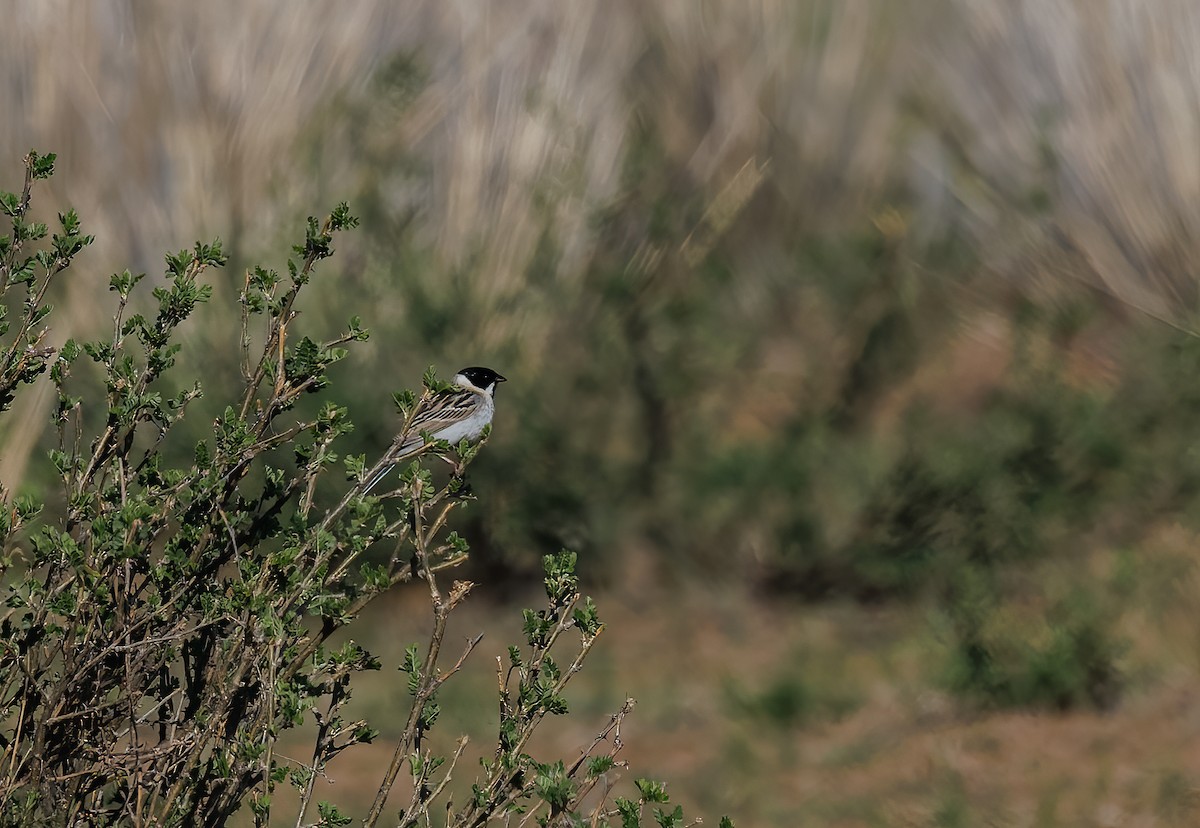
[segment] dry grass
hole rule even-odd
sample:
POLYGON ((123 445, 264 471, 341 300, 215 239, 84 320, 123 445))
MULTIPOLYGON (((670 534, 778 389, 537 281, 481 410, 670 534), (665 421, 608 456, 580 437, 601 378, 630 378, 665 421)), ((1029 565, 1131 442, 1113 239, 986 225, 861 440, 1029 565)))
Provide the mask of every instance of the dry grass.
MULTIPOLYGON (((770 163, 771 179, 801 223, 845 219, 903 181, 925 197, 927 226, 956 223, 964 206, 980 235, 993 237, 1021 214, 1017 206, 1034 190, 1048 190, 1055 200, 1042 230, 1053 228, 1093 271, 1076 273, 1165 310, 1186 298, 1196 220, 1190 207, 1200 193, 1200 104, 1196 42, 1200 14, 1185 0, 1154 5, 1114 2, 1102 9, 1072 1, 992 4, 952 0, 713 3, 524 0, 476 7, 431 3, 309 3, 299 9, 278 0, 194 6, 110 1, 79 8, 60 2, 17 4, 0 38, 0 59, 7 82, 0 90, 0 152, 14 160, 30 142, 62 154, 59 201, 75 204, 99 235, 96 269, 155 266, 162 250, 214 232, 255 249, 315 191, 328 190, 354 162, 300 170, 295 141, 330 98, 362 92, 376 69, 398 50, 413 50, 429 81, 389 135, 398 151, 415 152, 433 167, 435 186, 422 195, 425 222, 447 258, 483 251, 482 292, 516 291, 543 219, 534 195, 551 182, 557 234, 566 247, 565 276, 590 242, 586 218, 596 205, 614 197, 631 111, 656 121, 668 148, 714 194, 751 158, 770 163)), ((993 251, 1002 262, 1024 249, 1002 233, 1008 251, 993 251)))
MULTIPOLYGON (((1196 299, 1194 269, 1199 226, 1193 208, 1200 194, 1200 56, 1195 47, 1200 29, 1200 14, 1194 4, 1172 0, 1150 7, 1128 2, 1109 3, 1100 14, 1094 5, 1079 2, 958 4, 962 28, 952 28, 933 64, 957 70, 939 73, 940 87, 949 93, 945 104, 954 119, 967 126, 965 149, 973 164, 1010 204, 1043 189, 1053 206, 1037 223, 1050 242, 1072 252, 1069 276, 1096 282, 1114 293, 1164 315, 1193 307, 1196 299)), ((984 224, 995 224, 995 203, 990 211, 976 199, 964 199, 984 213, 984 224)))
MULTIPOLYGON (((900 187, 916 195, 916 211, 901 228, 919 240, 966 225, 1001 276, 1020 278, 1034 271, 1051 281, 1088 281, 1163 316, 1190 306, 1200 172, 1194 149, 1200 138, 1199 62, 1194 49, 1200 14, 1185 0, 1156 4, 1153 12, 1124 1, 1097 8, 1073 2, 987 4, 953 0, 722 3, 527 0, 474 6, 427 2, 286 4, 275 0, 190 6, 109 1, 79 8, 63 3, 18 3, 1 35, 0 157, 15 162, 30 144, 62 154, 54 203, 75 205, 100 240, 89 261, 98 276, 128 266, 154 272, 162 252, 203 236, 222 235, 237 256, 257 255, 279 238, 281 223, 345 193, 372 170, 333 149, 307 168, 301 137, 346 130, 329 101, 365 95, 374 72, 398 51, 414 52, 428 79, 414 101, 376 136, 380 152, 411 155, 429 168, 429 188, 397 195, 420 209, 423 226, 448 266, 471 256, 475 292, 492 305, 521 294, 527 265, 548 217, 562 252, 560 278, 575 281, 595 242, 587 218, 616 195, 631 117, 649 119, 699 190, 715 197, 749 161, 765 169, 778 206, 763 238, 855 224, 900 187)), ((532 368, 541 357, 547 308, 535 307, 479 324, 478 344, 486 348, 521 332, 532 368)), ((59 338, 100 328, 104 279, 79 276, 67 300, 72 320, 55 332, 59 338)), ((768 274, 749 273, 742 288, 749 303, 768 274)))

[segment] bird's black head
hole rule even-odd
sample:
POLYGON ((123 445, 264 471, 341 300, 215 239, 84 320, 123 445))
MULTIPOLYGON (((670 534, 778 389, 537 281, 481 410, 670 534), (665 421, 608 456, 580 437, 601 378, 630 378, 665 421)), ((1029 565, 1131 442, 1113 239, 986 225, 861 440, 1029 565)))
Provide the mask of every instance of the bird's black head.
POLYGON ((470 367, 460 370, 456 376, 456 381, 461 377, 477 389, 494 395, 497 383, 506 382, 506 378, 486 367, 470 367))

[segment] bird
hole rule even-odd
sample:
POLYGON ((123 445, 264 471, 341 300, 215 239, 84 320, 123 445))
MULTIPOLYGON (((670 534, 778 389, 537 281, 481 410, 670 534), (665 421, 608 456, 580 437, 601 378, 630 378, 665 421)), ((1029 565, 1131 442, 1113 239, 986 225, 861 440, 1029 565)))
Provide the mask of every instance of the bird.
POLYGON ((490 368, 477 366, 464 368, 456 373, 451 381, 455 387, 434 394, 428 405, 419 411, 402 434, 398 436, 384 457, 385 464, 365 485, 363 494, 367 494, 399 462, 417 453, 426 443, 421 435, 426 432, 432 440, 444 440, 455 446, 465 438, 470 444, 478 441, 486 427, 490 425, 494 414, 494 401, 498 384, 508 380, 490 368))

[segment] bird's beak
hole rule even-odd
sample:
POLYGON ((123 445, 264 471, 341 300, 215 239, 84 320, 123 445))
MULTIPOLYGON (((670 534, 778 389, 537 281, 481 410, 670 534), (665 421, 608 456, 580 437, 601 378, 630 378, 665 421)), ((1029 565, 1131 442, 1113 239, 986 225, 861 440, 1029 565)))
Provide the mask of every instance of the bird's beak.
POLYGON ((497 383, 501 382, 505 382, 508 380, 504 377, 497 374, 495 380, 497 383))

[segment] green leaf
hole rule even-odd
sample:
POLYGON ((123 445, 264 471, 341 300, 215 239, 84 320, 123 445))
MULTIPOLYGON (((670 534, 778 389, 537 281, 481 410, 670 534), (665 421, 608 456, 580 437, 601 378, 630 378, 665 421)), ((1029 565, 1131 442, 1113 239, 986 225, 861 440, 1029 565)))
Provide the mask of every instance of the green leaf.
POLYGON ((14 217, 18 215, 20 210, 20 197, 15 193, 4 191, 0 191, 0 211, 9 216, 14 217))
POLYGON ((318 804, 318 810, 320 817, 320 821, 316 824, 321 828, 340 828, 350 823, 352 819, 342 814, 336 806, 329 802, 321 801, 318 804))
POLYGON ((534 789, 538 796, 551 806, 551 814, 559 813, 567 807, 575 791, 575 784, 566 773, 564 763, 560 760, 552 764, 538 764, 534 784, 534 789))
POLYGON ((662 783, 654 780, 644 778, 635 780, 635 785, 638 789, 642 797, 646 802, 665 803, 669 802, 669 798, 666 792, 665 787, 662 783))
POLYGON ((359 225, 359 219, 351 214, 350 214, 347 202, 340 202, 331 213, 330 218, 330 227, 331 231, 339 231, 354 228, 359 225))
POLYGON ((584 605, 575 609, 573 615, 574 623, 584 635, 589 637, 597 635, 602 627, 598 614, 597 608, 590 596, 585 599, 584 605))
POLYGON ((611 756, 604 755, 592 757, 589 761, 587 767, 587 777, 592 778, 596 777, 606 772, 615 766, 615 761, 611 756))
POLYGON ((523 617, 523 631, 529 646, 536 648, 544 646, 547 642, 552 625, 551 621, 545 616, 544 611, 535 611, 531 609, 524 609, 522 613, 523 617))
POLYGON ((408 687, 411 695, 415 695, 420 686, 422 665, 418 649, 418 645, 414 643, 406 647, 404 658, 399 669, 409 675, 408 687))
POLYGON ((437 702, 435 697, 431 696, 426 702, 421 711, 419 719, 421 727, 425 730, 431 729, 440 715, 440 706, 437 702))
POLYGON ((388 588, 390 584, 390 578, 387 567, 381 564, 372 564, 368 562, 362 565, 360 571, 363 579, 364 585, 373 590, 380 591, 388 588))
POLYGON ((27 168, 31 176, 35 180, 42 180, 50 178, 54 172, 54 167, 57 157, 55 153, 49 153, 39 156, 36 151, 31 150, 27 157, 27 168))
POLYGON ((640 819, 641 811, 641 807, 639 803, 622 797, 616 797, 615 804, 619 815, 621 819, 622 828, 640 828, 641 824, 640 819))
POLYGON ((682 806, 677 805, 673 811, 669 812, 665 812, 659 809, 654 809, 654 814, 655 820, 661 828, 677 828, 683 824, 683 813, 682 806))
POLYGON ((578 591, 578 580, 575 574, 575 570, 577 559, 576 553, 564 549, 557 553, 550 554, 543 556, 543 565, 545 573, 544 585, 548 596, 553 603, 561 605, 573 600, 578 591))

